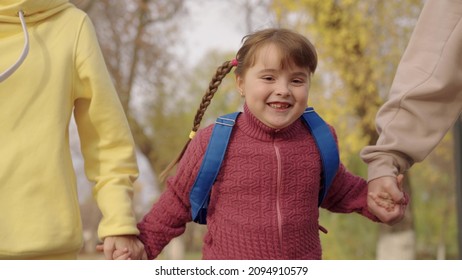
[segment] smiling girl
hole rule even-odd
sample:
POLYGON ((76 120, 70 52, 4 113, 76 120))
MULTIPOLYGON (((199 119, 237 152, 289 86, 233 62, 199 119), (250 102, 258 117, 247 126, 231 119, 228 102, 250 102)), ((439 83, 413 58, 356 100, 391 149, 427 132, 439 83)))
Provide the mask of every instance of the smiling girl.
MULTIPOLYGON (((176 174, 168 179, 166 190, 139 224, 140 236, 150 259, 155 258, 170 241, 184 232, 186 224, 191 221, 191 208, 189 196, 203 158, 214 124, 197 131, 203 115, 221 80, 235 67, 237 89, 245 101, 243 109, 236 122, 222 166, 212 189, 207 218, 207 232, 204 239, 203 259, 322 259, 322 254, 319 230, 326 231, 319 224, 318 194, 320 190, 321 172, 321 161, 319 151, 311 134, 300 118, 307 106, 311 77, 317 66, 317 55, 314 47, 304 36, 286 29, 265 29, 247 36, 235 59, 226 62, 218 69, 203 99, 194 122, 190 140, 175 164, 179 162, 176 174)), ((349 173, 341 163, 329 192, 321 206, 333 212, 344 213, 357 212, 374 221, 379 220, 366 210, 367 184, 365 180, 349 173)))

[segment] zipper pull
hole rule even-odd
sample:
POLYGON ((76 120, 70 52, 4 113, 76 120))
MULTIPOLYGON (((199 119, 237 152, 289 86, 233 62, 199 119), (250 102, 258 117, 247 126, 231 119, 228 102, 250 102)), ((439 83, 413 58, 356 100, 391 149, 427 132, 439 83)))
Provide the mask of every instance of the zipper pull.
POLYGON ((319 230, 325 234, 329 233, 328 232, 327 229, 320 225, 318 225, 319 230))

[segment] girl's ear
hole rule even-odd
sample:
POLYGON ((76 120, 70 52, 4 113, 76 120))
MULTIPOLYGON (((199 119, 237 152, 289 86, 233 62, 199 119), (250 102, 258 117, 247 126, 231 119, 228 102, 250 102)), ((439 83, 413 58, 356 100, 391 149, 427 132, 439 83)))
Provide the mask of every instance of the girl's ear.
POLYGON ((238 90, 240 95, 243 97, 244 95, 243 89, 244 83, 243 79, 238 75, 236 75, 236 86, 238 90))

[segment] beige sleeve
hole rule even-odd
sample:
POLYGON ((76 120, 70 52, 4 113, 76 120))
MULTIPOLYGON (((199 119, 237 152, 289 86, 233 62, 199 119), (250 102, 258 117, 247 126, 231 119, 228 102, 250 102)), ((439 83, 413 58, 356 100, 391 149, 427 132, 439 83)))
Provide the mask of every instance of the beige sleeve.
POLYGON ((367 146, 361 152, 361 157, 368 165, 368 181, 383 176, 393 176, 404 172, 412 166, 414 162, 422 161, 437 145, 459 117, 462 107, 462 0, 428 0, 423 8, 407 47, 397 69, 396 75, 391 87, 389 99, 380 109, 376 117, 376 125, 380 136, 375 146, 367 146))

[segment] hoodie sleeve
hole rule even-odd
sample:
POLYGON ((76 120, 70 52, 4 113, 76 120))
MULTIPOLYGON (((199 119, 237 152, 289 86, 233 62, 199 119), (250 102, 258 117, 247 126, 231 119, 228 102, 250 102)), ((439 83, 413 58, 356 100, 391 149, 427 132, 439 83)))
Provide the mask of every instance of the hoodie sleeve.
POLYGON ((394 81, 391 87, 389 99, 381 108, 376 117, 377 129, 380 135, 376 145, 365 147, 361 152, 361 157, 368 165, 368 181, 383 176, 395 176, 406 171, 416 162, 422 161, 435 147, 458 119, 462 109, 462 1, 440 0, 428 0, 424 6, 408 45, 398 66, 394 81))
POLYGON ((135 156, 135 147, 128 123, 119 99, 110 77, 103 57, 98 42, 94 28, 89 18, 86 15, 82 22, 80 31, 75 46, 75 66, 76 70, 74 84, 74 115, 78 129, 81 144, 81 148, 85 163, 85 172, 89 180, 95 183, 93 191, 94 196, 103 216, 98 229, 98 235, 103 240, 106 236, 139 234, 134 213, 132 206, 133 184, 139 174, 135 156))

